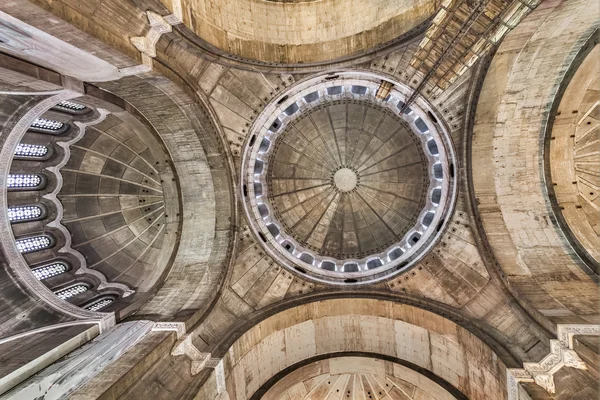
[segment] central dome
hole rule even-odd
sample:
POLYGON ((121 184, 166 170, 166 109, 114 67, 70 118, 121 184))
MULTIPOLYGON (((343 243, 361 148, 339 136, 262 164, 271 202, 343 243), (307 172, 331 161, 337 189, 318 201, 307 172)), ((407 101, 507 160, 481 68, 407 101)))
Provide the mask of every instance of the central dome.
POLYGON ((341 259, 359 259, 381 252, 401 240, 415 224, 424 205, 429 183, 427 170, 428 162, 421 141, 400 116, 370 100, 358 100, 347 98, 342 100, 328 99, 313 107, 308 107, 291 120, 277 137, 268 161, 267 182, 267 199, 284 231, 300 245, 320 255, 341 259))
POLYGON ((421 98, 404 110, 404 102, 412 90, 373 74, 355 71, 348 71, 317 77, 298 83, 265 108, 253 125, 244 155, 242 178, 244 203, 250 225, 268 252, 283 265, 317 280, 339 283, 360 283, 381 279, 411 266, 430 249, 439 236, 447 213, 453 204, 454 184, 448 150, 450 141, 431 109, 421 98))

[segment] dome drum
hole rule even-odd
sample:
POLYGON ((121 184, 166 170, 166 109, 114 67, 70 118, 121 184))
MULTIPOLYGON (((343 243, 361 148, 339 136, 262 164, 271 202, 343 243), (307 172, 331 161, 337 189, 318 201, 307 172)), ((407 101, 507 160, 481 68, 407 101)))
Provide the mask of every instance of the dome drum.
POLYGON ((453 203, 455 183, 449 171, 454 158, 449 138, 425 101, 421 98, 401 114, 401 109, 411 90, 396 82, 388 96, 381 100, 376 96, 379 86, 388 79, 371 73, 348 71, 324 75, 301 82, 266 107, 253 126, 243 160, 244 203, 251 226, 268 252, 286 266, 318 280, 336 283, 362 283, 380 279, 413 265, 435 241, 453 203))

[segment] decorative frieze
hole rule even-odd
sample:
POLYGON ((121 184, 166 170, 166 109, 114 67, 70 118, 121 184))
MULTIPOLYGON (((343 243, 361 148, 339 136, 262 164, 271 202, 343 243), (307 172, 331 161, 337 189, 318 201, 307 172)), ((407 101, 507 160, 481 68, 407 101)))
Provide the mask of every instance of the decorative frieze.
POLYGON ((600 325, 568 324, 570 325, 557 325, 557 338, 563 346, 573 349, 573 336, 578 335, 600 335, 600 325))
MULTIPOLYGON (((174 13, 164 18, 166 19, 170 17, 173 21, 177 21, 177 23, 183 23, 183 9, 181 0, 172 0, 172 6, 173 10, 171 11, 174 13)), ((173 26, 176 23, 172 23, 173 26)))

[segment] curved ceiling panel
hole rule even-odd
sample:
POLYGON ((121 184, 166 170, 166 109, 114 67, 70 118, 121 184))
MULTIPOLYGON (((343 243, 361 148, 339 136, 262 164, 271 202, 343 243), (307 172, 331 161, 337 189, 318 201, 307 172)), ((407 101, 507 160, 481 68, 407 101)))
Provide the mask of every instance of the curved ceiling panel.
POLYGON ((169 218, 165 202, 164 185, 172 186, 173 171, 167 161, 168 155, 159 143, 142 124, 124 113, 120 115, 109 114, 104 121, 88 129, 85 136, 71 147, 70 159, 62 170, 64 184, 58 196, 65 209, 63 223, 72 234, 73 241, 72 246, 84 254, 89 267, 102 271, 109 279, 125 283, 142 291, 149 290, 163 272, 169 261, 175 245, 175 238, 167 235, 169 221, 176 223, 176 219, 169 218))
MULTIPOLYGON (((473 183, 478 209, 486 236, 502 271, 518 301, 539 312, 536 319, 551 328, 553 324, 572 323, 591 323, 598 320, 599 293, 595 274, 570 245, 557 221, 547 192, 542 149, 544 144, 550 112, 571 66, 588 39, 594 35, 598 19, 587 12, 589 6, 584 2, 567 1, 554 4, 542 13, 533 13, 505 37, 492 61, 482 87, 473 128, 472 161, 473 183), (565 18, 578 19, 569 32, 560 29, 565 18), (561 36, 561 45, 557 46, 554 39, 561 36)), ((568 109, 561 112, 571 114, 575 110, 568 109)))
POLYGON ((283 377, 264 394, 263 400, 278 400, 283 399, 308 400, 312 399, 329 400, 367 400, 371 399, 408 400, 451 400, 457 398, 430 379, 402 365, 384 360, 365 357, 336 357, 314 362, 298 369, 283 377))
POLYGON ((425 203, 428 185, 428 162, 422 145, 405 120, 391 112, 368 101, 348 99, 326 102, 305 112, 285 128, 276 141, 274 152, 270 157, 267 175, 268 199, 284 228, 299 244, 325 256, 336 258, 363 258, 386 249, 403 238, 416 221, 425 203))
POLYGON ((552 129, 549 158, 553 189, 561 213, 569 229, 583 248, 596 263, 600 263, 600 108, 598 94, 600 90, 600 74, 596 64, 600 54, 600 45, 596 45, 576 71, 563 96, 552 129))
POLYGON ((428 19, 435 11, 441 1, 429 0, 379 0, 375 2, 366 2, 359 0, 270 1, 250 0, 223 1, 217 0, 161 0, 171 11, 182 16, 184 23, 202 39, 224 51, 248 59, 277 63, 304 63, 331 60, 360 53, 395 39, 428 19))
MULTIPOLYGON (((396 368, 395 361, 415 369, 398 378, 411 383, 404 386, 414 395, 410 386, 416 386, 414 378, 421 377, 419 394, 428 394, 433 397, 414 397, 418 399, 434 398, 438 400, 451 398, 449 391, 455 397, 476 400, 498 400, 506 398, 506 366, 490 348, 474 335, 455 323, 436 314, 404 304, 370 299, 344 298, 303 304, 275 314, 256 324, 236 340, 226 351, 220 364, 222 368, 212 370, 211 376, 197 394, 195 399, 216 399, 216 391, 224 391, 232 399, 244 400, 261 398, 260 394, 278 381, 304 363, 339 355, 346 352, 371 357, 393 358, 395 362, 382 365, 396 368), (220 375, 221 385, 215 385, 216 374, 220 375), (433 379, 437 385, 422 386, 433 379)), ((376 370, 366 371, 357 366, 353 370, 350 364, 329 366, 329 370, 323 369, 322 373, 361 374, 370 372, 384 380, 379 360, 369 360, 376 370)), ((327 397, 323 387, 312 399, 347 399, 348 389, 341 382, 332 392, 338 397, 327 397)), ((385 368, 385 373, 395 376, 392 380, 397 387, 405 384, 396 379, 396 373, 385 368)), ((379 389, 373 399, 409 399, 412 397, 389 397, 379 396, 379 389)), ((288 399, 283 396, 265 396, 264 399, 288 399)), ((359 395, 365 384, 354 394, 359 395)), ((319 371, 308 373, 322 375, 319 371)))

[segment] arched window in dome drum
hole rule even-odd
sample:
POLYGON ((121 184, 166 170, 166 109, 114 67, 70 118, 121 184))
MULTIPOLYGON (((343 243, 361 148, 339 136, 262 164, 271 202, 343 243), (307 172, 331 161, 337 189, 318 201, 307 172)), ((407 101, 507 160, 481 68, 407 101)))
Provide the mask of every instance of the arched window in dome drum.
POLYGON ((87 284, 79 283, 66 288, 56 291, 55 294, 60 298, 64 300, 66 300, 89 290, 89 286, 87 284))
POLYGON ((52 263, 33 268, 32 272, 37 279, 41 281, 64 273, 70 269, 67 263, 62 261, 52 262, 52 263))
POLYGON ((91 109, 82 104, 66 100, 65 100, 52 107, 53 110, 64 112, 71 114, 83 114, 89 112, 91 109))
POLYGON ((335 271, 336 269, 336 264, 330 261, 323 261, 321 264, 321 268, 330 271, 335 271))
POLYGON ((106 307, 114 302, 115 298, 115 296, 105 296, 95 300, 84 307, 86 309, 90 311, 98 311, 106 307))
POLYGON ((42 145, 35 145, 31 144, 22 143, 18 144, 14 154, 15 158, 36 159, 44 159, 49 153, 49 147, 42 145))
POLYGON ((42 206, 36 205, 28 205, 26 206, 20 206, 12 207, 8 208, 7 213, 10 222, 13 223, 32 221, 40 219, 44 216, 45 212, 42 206))
POLYGON ((326 89, 328 95, 338 95, 342 94, 344 88, 342 87, 344 86, 331 86, 326 89))
POLYGON ((36 118, 29 128, 30 131, 41 133, 45 133, 54 135, 58 135, 64 133, 68 129, 69 125, 59 121, 42 118, 36 118))
POLYGON ((356 263, 346 263, 345 265, 344 263, 343 270, 345 272, 358 272, 360 269, 358 264, 356 263))
POLYGON ((41 189, 45 184, 45 178, 40 174, 9 174, 7 178, 7 188, 14 191, 19 190, 32 190, 41 189))
POLYGON ((16 246, 20 253, 24 254, 38 251, 50 248, 54 243, 54 239, 47 235, 39 235, 35 236, 18 239, 16 241, 16 246))

